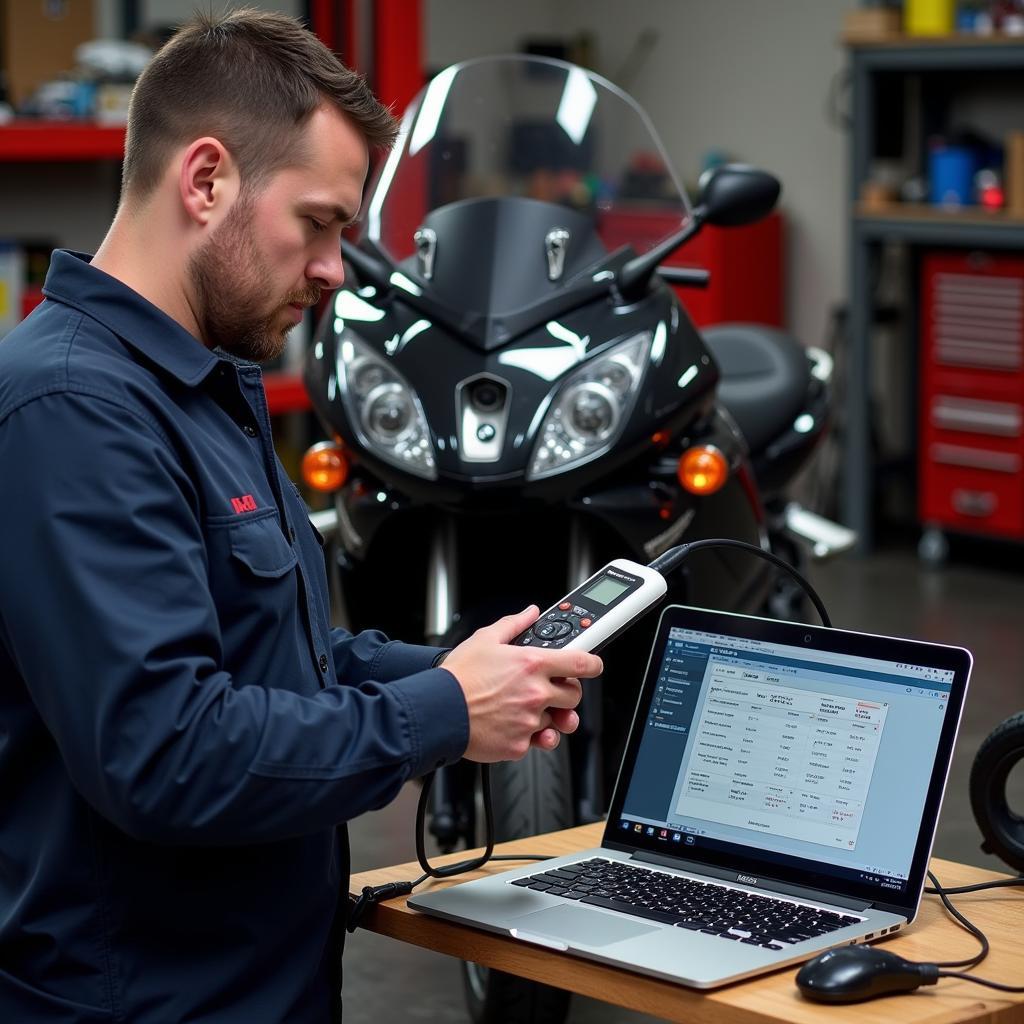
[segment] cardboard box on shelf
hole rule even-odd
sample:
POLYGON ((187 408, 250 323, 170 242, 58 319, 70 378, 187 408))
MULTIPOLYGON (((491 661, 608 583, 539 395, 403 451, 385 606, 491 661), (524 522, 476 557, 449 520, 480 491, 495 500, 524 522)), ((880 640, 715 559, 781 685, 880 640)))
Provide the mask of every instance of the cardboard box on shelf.
POLYGON ((41 84, 73 69, 75 47, 95 37, 94 0, 0 0, 0 63, 6 78, 9 102, 16 106, 25 101, 41 84))
POLYGON ((846 11, 843 15, 843 38, 848 42, 868 42, 888 38, 899 34, 901 29, 901 11, 892 8, 872 7, 846 11))

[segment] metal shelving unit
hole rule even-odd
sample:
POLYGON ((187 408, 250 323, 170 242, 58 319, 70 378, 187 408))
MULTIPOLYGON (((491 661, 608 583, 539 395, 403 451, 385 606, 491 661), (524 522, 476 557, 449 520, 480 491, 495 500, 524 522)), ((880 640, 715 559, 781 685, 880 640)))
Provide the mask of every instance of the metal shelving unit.
POLYGON ((875 41, 845 40, 851 62, 852 120, 850 193, 848 363, 842 479, 842 508, 844 521, 858 533, 860 553, 868 553, 873 543, 874 470, 870 441, 873 300, 870 285, 872 268, 884 243, 898 242, 913 246, 977 247, 1024 250, 1024 220, 977 209, 947 213, 932 207, 895 203, 879 208, 868 208, 859 201, 860 186, 867 180, 876 136, 876 87, 878 74, 913 74, 921 72, 963 73, 999 71, 1024 72, 1024 40, 1010 37, 951 36, 938 39, 914 39, 899 37, 875 41))

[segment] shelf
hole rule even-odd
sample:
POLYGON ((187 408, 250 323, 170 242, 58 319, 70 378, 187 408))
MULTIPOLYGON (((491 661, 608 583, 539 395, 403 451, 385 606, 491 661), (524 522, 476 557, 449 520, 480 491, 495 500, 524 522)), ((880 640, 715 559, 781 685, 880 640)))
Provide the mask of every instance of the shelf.
POLYGON ((309 411, 312 406, 300 375, 282 372, 268 372, 263 375, 264 386, 270 415, 309 411))
POLYGON ((0 126, 0 162, 122 160, 124 148, 125 127, 121 125, 108 126, 84 122, 60 122, 17 120, 0 126))
POLYGON ((843 43, 849 51, 855 67, 883 71, 929 71, 944 72, 970 69, 987 70, 1024 68, 1024 37, 1002 35, 982 36, 953 34, 948 36, 932 37, 893 36, 869 40, 853 37, 844 39, 843 43))
POLYGON ((884 206, 856 203, 854 226, 860 236, 870 238, 882 238, 926 244, 970 245, 1024 248, 1024 217, 1010 215, 1004 210, 986 210, 980 207, 968 207, 952 210, 938 208, 932 205, 895 202, 884 206))
POLYGON ((969 206, 958 208, 943 208, 930 204, 893 202, 886 205, 858 203, 855 212, 858 218, 896 220, 904 219, 918 223, 924 222, 954 227, 961 224, 982 225, 1012 228, 1024 228, 1024 216, 1015 216, 1002 209, 991 210, 978 206, 969 206))
POLYGON ((1024 36, 1018 36, 996 33, 989 35, 980 35, 968 33, 957 33, 935 36, 913 36, 899 33, 886 36, 870 37, 854 35, 844 35, 841 39, 842 44, 850 48, 863 49, 903 47, 910 49, 914 48, 945 47, 981 48, 1004 45, 1024 47, 1024 36))

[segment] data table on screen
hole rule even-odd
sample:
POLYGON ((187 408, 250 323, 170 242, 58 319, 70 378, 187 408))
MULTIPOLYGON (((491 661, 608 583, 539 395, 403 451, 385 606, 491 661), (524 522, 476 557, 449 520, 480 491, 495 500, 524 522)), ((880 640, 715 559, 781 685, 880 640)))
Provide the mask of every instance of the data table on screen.
POLYGON ((706 699, 693 732, 693 751, 689 758, 676 809, 678 814, 848 850, 855 849, 889 704, 868 691, 856 696, 856 680, 851 680, 850 696, 820 693, 808 688, 785 685, 788 680, 777 672, 732 663, 711 662, 706 699))

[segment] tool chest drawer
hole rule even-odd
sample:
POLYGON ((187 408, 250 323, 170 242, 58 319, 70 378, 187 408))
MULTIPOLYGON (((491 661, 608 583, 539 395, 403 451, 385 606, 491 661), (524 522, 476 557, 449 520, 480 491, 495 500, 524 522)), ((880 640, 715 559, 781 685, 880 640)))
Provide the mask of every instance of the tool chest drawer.
POLYGON ((925 525, 1024 539, 1024 258, 1014 255, 962 251, 928 253, 922 258, 918 469, 919 517, 925 525))

